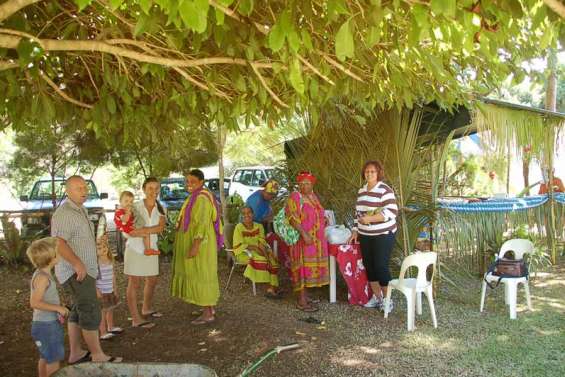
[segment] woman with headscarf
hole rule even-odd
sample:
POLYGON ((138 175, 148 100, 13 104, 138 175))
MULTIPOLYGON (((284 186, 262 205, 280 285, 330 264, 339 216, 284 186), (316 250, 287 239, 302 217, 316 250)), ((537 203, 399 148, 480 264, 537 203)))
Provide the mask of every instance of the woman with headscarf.
POLYGON ((197 325, 209 323, 215 320, 215 307, 220 295, 217 271, 217 251, 223 245, 222 227, 219 207, 213 194, 204 188, 204 174, 199 169, 194 169, 186 176, 186 184, 189 194, 180 211, 177 223, 177 232, 174 245, 173 272, 171 287, 171 295, 180 298, 189 303, 203 307, 202 314, 190 323, 197 325))
POLYGON ((263 227, 259 224, 253 221, 253 210, 246 206, 241 209, 242 222, 236 225, 234 232, 233 243, 234 253, 236 258, 239 263, 248 264, 243 275, 255 283, 264 283, 268 284, 265 297, 276 299, 282 297, 277 291, 278 283, 278 263, 266 240, 263 227))
POLYGON ((319 310, 307 294, 306 288, 325 286, 329 284, 328 252, 325 234, 325 222, 324 209, 313 189, 316 179, 310 172, 301 172, 297 177, 297 182, 300 190, 292 193, 287 201, 285 209, 286 215, 291 225, 299 232, 300 236, 296 244, 290 246, 291 278, 293 289, 298 295, 296 307, 301 311, 312 312, 319 310))

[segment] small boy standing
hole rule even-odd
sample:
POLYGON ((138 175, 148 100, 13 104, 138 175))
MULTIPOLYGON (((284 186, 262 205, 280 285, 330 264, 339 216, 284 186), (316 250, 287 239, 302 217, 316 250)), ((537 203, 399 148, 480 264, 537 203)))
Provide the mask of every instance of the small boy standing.
MULTIPOLYGON (((114 221, 118 230, 129 235, 134 230, 140 229, 146 226, 143 216, 135 211, 135 207, 133 206, 134 200, 134 196, 132 192, 128 191, 123 191, 120 195, 119 200, 120 204, 120 208, 116 210, 114 217, 114 221)), ((144 252, 145 255, 158 255, 160 254, 159 250, 151 248, 150 237, 149 235, 143 236, 144 252)))
POLYGON ((61 305, 52 271, 54 267, 58 262, 57 245, 57 238, 47 237, 33 242, 27 250, 26 254, 36 269, 31 279, 30 305, 33 310, 33 317, 31 334, 40 354, 38 365, 38 373, 40 377, 49 377, 60 368, 60 362, 65 356, 63 323, 70 310, 61 305))

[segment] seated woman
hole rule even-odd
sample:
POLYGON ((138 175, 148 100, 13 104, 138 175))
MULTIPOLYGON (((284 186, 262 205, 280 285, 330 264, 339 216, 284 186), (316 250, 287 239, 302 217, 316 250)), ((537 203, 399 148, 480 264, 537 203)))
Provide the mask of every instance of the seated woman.
POLYGON ((265 240, 264 230, 261 224, 253 222, 253 210, 248 206, 241 208, 242 219, 242 223, 237 224, 234 230, 233 240, 234 250, 234 254, 238 263, 246 263, 247 266, 243 275, 255 283, 267 283, 268 287, 265 296, 269 298, 281 298, 280 294, 277 292, 278 282, 278 263, 273 253, 265 240), (250 257, 246 252, 246 250, 251 253, 250 257))

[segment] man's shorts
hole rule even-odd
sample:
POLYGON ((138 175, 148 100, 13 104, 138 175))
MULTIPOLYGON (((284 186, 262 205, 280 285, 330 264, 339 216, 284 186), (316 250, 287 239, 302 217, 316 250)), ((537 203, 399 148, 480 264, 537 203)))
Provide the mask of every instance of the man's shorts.
POLYGON ((45 360, 49 364, 59 361, 64 360, 65 356, 64 341, 64 333, 63 326, 56 320, 54 321, 33 321, 32 324, 31 334, 40 354, 40 358, 45 360))
POLYGON ((76 273, 63 283, 63 287, 66 293, 72 300, 69 316, 69 322, 77 323, 80 328, 84 330, 91 331, 98 330, 101 319, 101 311, 99 302, 96 293, 96 280, 88 275, 80 282, 76 280, 76 273))

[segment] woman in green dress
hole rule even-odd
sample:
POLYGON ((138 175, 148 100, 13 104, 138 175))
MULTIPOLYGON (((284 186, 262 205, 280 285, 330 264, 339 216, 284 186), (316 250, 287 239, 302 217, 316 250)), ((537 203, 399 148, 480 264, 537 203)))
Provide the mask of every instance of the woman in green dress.
POLYGON ((219 208, 214 195, 204 188, 204 174, 199 169, 194 169, 186 176, 186 184, 189 195, 182 206, 177 223, 177 232, 174 245, 173 268, 173 273, 171 285, 171 296, 180 298, 189 303, 203 307, 202 314, 191 323, 196 325, 209 323, 215 321, 215 309, 220 294, 217 270, 217 253, 223 242, 223 233, 219 208))
POLYGON ((276 290, 278 286, 278 263, 273 253, 265 239, 264 229, 261 224, 253 222, 254 213, 251 207, 246 206, 241 209, 242 218, 242 222, 236 225, 233 238, 234 254, 238 262, 248 264, 243 275, 255 283, 267 283, 268 287, 265 296, 272 299, 281 298, 280 294, 276 290))

